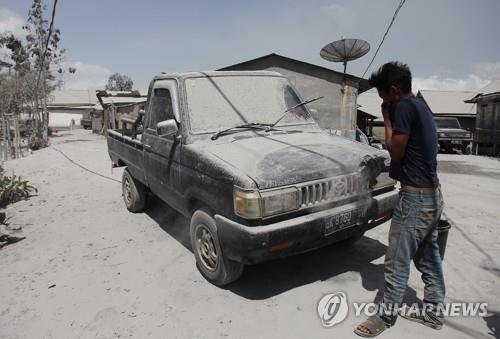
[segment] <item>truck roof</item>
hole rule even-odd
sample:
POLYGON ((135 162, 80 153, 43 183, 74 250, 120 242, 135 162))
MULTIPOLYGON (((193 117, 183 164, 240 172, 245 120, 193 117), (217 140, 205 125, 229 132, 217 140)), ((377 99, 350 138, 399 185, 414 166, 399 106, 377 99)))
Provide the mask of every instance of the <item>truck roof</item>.
POLYGON ((179 73, 175 72, 171 73, 162 72, 162 73, 155 76, 153 80, 158 80, 172 78, 177 78, 184 79, 198 77, 205 77, 228 76, 239 76, 243 75, 248 76, 278 76, 283 77, 283 75, 277 72, 271 71, 201 71, 197 72, 189 72, 179 73))

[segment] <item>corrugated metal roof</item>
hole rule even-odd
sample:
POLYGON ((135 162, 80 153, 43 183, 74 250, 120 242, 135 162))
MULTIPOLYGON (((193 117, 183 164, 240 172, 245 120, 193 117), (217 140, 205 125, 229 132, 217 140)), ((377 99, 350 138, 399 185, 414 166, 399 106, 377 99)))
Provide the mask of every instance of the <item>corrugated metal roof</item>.
POLYGON ((277 72, 261 70, 255 71, 204 71, 176 73, 177 72, 171 73, 162 73, 154 77, 155 80, 169 78, 173 77, 176 78, 181 78, 204 77, 229 76, 227 75, 249 75, 272 76, 284 76, 277 72))
POLYGON ((500 92, 500 78, 494 80, 489 84, 472 95, 471 96, 469 99, 473 97, 475 97, 479 95, 487 95, 491 94, 498 93, 500 92))
POLYGON ((112 103, 116 104, 137 103, 146 102, 148 98, 144 97, 134 97, 118 96, 115 96, 111 97, 102 97, 103 103, 106 104, 112 103))
POLYGON ((98 102, 94 91, 88 90, 56 90, 50 94, 48 99, 49 105, 54 106, 62 106, 77 105, 79 106, 89 104, 89 105, 94 104, 98 102))
POLYGON ((373 88, 359 95, 357 99, 358 109, 364 112, 376 117, 376 121, 380 120, 381 122, 383 119, 381 109, 382 99, 380 98, 376 89, 373 88))
POLYGON ((471 103, 465 103, 464 100, 470 99, 474 94, 474 92, 468 91, 449 91, 427 90, 420 90, 418 95, 423 99, 431 111, 435 114, 448 114, 465 115, 476 114, 476 105, 471 103))

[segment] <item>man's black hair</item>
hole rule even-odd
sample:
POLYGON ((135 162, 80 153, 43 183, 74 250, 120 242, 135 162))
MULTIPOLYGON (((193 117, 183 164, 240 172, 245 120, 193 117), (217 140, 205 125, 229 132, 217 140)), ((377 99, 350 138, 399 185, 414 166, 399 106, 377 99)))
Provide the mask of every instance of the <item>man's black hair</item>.
POLYGON ((411 86, 412 76, 409 67, 401 62, 394 61, 385 64, 378 69, 377 71, 373 72, 368 80, 370 85, 385 93, 388 93, 391 86, 395 86, 399 88, 406 93, 411 92, 411 86))

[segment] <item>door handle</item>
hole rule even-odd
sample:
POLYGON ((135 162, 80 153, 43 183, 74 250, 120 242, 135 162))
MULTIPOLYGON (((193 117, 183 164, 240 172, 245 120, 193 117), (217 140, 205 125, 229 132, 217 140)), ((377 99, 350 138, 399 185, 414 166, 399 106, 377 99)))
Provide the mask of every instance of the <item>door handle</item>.
POLYGON ((151 146, 149 145, 144 145, 144 149, 149 150, 151 149, 151 146))

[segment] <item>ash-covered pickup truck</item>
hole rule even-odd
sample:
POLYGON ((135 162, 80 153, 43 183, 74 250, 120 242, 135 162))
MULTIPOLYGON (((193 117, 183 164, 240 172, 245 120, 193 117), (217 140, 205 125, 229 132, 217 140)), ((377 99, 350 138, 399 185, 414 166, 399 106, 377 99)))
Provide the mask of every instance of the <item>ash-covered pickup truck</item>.
POLYGON ((107 130, 108 151, 114 166, 126 166, 122 181, 123 195, 126 206, 132 212, 140 212, 146 207, 147 193, 152 193, 190 219, 189 234, 198 269, 212 284, 223 285, 238 279, 245 265, 307 251, 338 241, 361 238, 365 231, 390 219, 398 195, 387 172, 388 160, 384 153, 369 146, 326 133, 314 122, 306 105, 302 100, 286 78, 275 72, 256 71, 252 72, 218 72, 162 74, 151 80, 145 114, 140 116, 132 129, 107 130))

